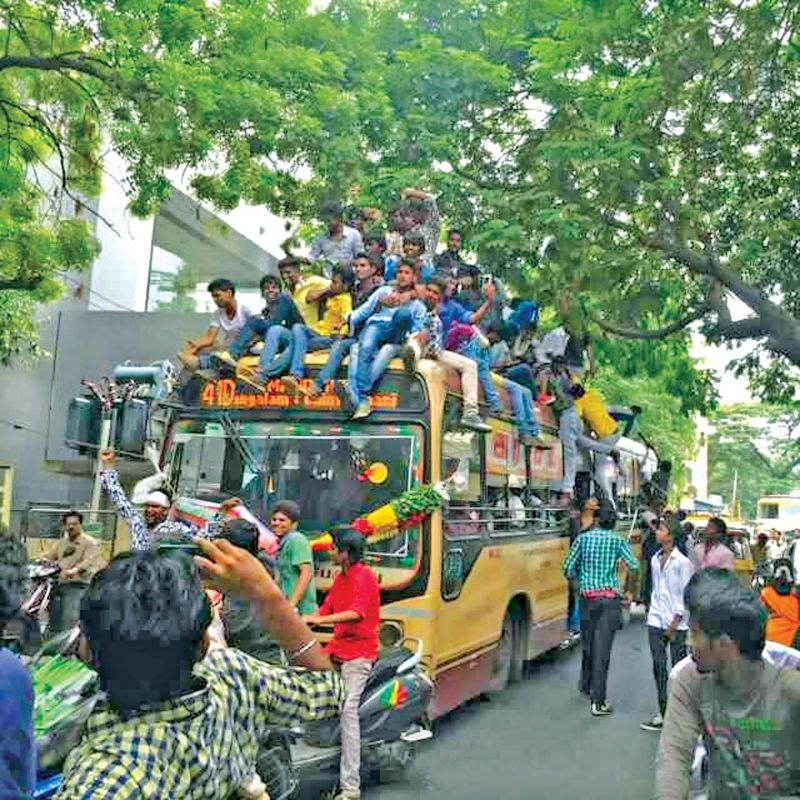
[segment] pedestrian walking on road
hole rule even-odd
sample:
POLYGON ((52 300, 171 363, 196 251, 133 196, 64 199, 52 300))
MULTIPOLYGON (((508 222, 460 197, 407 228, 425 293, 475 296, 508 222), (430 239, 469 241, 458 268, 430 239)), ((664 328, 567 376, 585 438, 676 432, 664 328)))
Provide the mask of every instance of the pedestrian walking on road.
POLYGON ((696 545, 692 553, 696 568, 701 569, 712 567, 725 569, 733 571, 735 558, 732 550, 725 545, 721 538, 727 535, 727 525, 721 518, 713 517, 708 520, 700 543, 696 545))
MULTIPOLYGON (((627 543, 615 533, 616 513, 609 505, 603 505, 599 511, 597 526, 579 536, 573 544, 563 566, 564 573, 568 579, 578 579, 580 589, 582 659, 580 683, 581 692, 590 696, 591 712, 594 716, 607 716, 614 710, 606 701, 607 678, 614 637, 621 621, 622 593, 619 576, 619 562, 624 561, 629 569, 628 584, 633 573, 638 572, 639 565, 627 543)), ((626 586, 626 601, 630 603, 631 595, 626 586)))
POLYGON ((686 643, 688 624, 684 601, 685 589, 694 572, 692 562, 677 548, 676 539, 680 534, 679 522, 670 524, 663 520, 658 525, 656 536, 661 548, 651 559, 652 592, 647 622, 648 640, 653 663, 653 671, 657 691, 659 710, 652 719, 639 725, 643 730, 661 731, 667 700, 668 670, 687 655, 686 643))

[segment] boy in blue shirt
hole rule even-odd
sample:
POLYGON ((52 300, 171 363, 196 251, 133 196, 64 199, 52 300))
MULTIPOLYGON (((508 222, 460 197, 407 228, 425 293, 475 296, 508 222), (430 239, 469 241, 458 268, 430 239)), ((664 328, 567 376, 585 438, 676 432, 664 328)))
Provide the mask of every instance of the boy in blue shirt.
POLYGON ((351 337, 358 336, 358 359, 353 382, 346 385, 336 384, 336 390, 345 411, 351 413, 354 420, 367 417, 371 412, 369 393, 377 381, 372 371, 373 363, 378 352, 384 344, 402 344, 408 335, 422 329, 426 311, 424 304, 418 299, 408 299, 414 288, 418 275, 412 262, 404 260, 398 265, 395 286, 381 286, 361 305, 351 313, 349 323, 351 337))

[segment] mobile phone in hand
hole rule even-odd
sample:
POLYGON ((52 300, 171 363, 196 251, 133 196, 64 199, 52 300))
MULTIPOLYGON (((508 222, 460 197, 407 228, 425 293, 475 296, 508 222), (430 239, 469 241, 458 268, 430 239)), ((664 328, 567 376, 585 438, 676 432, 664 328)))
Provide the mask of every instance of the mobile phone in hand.
POLYGON ((158 544, 156 550, 163 552, 182 552, 192 556, 202 556, 203 552, 200 547, 192 542, 164 542, 158 544))

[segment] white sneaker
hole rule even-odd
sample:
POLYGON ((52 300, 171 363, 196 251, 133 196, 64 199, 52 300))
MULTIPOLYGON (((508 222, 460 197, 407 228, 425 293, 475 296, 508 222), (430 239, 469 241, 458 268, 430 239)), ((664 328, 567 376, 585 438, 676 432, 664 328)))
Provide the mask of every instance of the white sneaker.
POLYGON ((641 723, 639 727, 643 730, 659 732, 663 729, 663 718, 660 713, 656 713, 651 720, 641 723))

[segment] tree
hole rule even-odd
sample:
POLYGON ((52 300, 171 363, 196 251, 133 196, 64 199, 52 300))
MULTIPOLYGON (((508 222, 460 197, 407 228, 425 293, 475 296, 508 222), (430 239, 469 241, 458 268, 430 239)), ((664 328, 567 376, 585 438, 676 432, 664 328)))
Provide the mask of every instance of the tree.
MULTIPOLYGON (((580 0, 539 3, 531 42, 523 53, 517 49, 499 55, 510 71, 503 116, 491 123, 491 108, 484 113, 483 136, 496 146, 484 146, 452 167, 470 184, 489 223, 479 234, 484 241, 495 238, 520 261, 537 265, 536 280, 543 293, 584 294, 583 312, 610 334, 653 340, 679 331, 696 321, 711 342, 753 339, 761 346, 742 368, 754 374, 764 367, 764 354, 769 352, 774 373, 785 375, 789 364, 800 365, 800 217, 796 200, 800 186, 799 26, 800 6, 792 0, 762 0, 750 4, 725 0, 679 0, 669 3, 592 3, 580 0), (739 298, 752 312, 746 319, 733 320, 728 298, 739 298), (663 284, 676 288, 664 304, 663 284)), ((505 15, 510 27, 517 22, 510 8, 505 15)))
POLYGON ((787 493, 800 485, 800 404, 795 403, 788 405, 773 405, 763 404, 720 407, 711 419, 715 432, 709 441, 709 486, 711 491, 730 499, 735 480, 743 511, 747 517, 755 518, 758 497, 772 493, 787 493))
POLYGON ((58 296, 60 271, 88 267, 97 251, 91 231, 96 220, 65 219, 65 206, 97 195, 102 184, 102 149, 112 145, 128 163, 126 182, 134 214, 151 215, 169 195, 168 169, 188 166, 196 195, 228 210, 244 199, 288 215, 308 217, 321 193, 349 185, 353 167, 392 137, 392 110, 382 83, 352 43, 360 39, 359 20, 334 9, 316 15, 303 0, 205 2, 201 0, 129 0, 107 4, 93 0, 3 0, 0 13, 0 363, 35 350, 34 306, 58 296))

